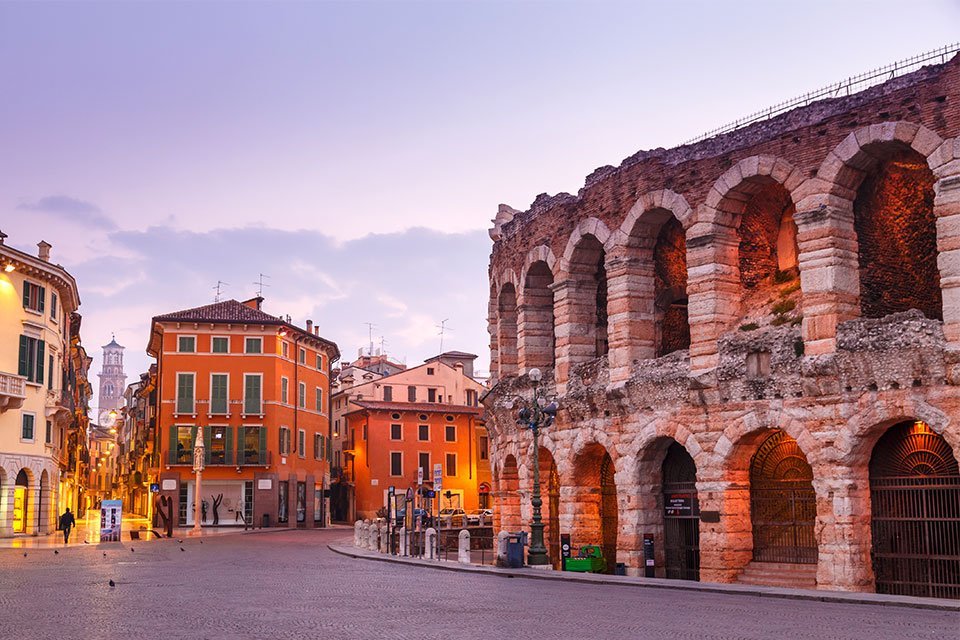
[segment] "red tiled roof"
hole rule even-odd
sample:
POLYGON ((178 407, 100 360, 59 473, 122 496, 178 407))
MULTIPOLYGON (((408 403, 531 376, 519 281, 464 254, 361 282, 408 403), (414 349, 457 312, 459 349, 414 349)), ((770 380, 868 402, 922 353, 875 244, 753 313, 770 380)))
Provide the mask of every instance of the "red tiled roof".
POLYGON ((368 410, 400 411, 430 413, 465 413, 475 415, 480 415, 483 411, 483 407, 475 407, 464 405, 456 405, 437 403, 418 403, 390 402, 370 400, 351 400, 353 404, 368 410))
POLYGON ((233 299, 202 306, 161 315, 154 317, 154 321, 205 322, 236 322, 277 325, 286 323, 281 319, 246 305, 233 299))

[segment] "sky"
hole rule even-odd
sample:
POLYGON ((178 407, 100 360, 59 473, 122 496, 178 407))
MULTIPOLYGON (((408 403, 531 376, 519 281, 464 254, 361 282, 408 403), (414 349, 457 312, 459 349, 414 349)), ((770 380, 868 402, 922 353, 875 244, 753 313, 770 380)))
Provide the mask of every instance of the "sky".
POLYGON ((443 347, 477 353, 479 370, 488 369, 487 266, 491 243, 486 232, 500 202, 525 210, 539 193, 576 192, 595 167, 614 164, 642 149, 676 146, 704 131, 810 90, 960 39, 959 1, 764 2, 226 2, 0 3, 0 227, 10 245, 33 252, 40 239, 53 243, 53 258, 77 277, 82 297, 82 339, 99 370, 99 348, 114 334, 125 347, 131 380, 150 363, 145 353, 151 316, 213 302, 217 281, 224 281, 223 296, 243 300, 254 295, 259 274, 265 274, 265 310, 302 324, 310 317, 350 360, 367 344, 371 322, 375 342, 396 358, 413 365, 439 352, 441 322, 447 319, 443 347))

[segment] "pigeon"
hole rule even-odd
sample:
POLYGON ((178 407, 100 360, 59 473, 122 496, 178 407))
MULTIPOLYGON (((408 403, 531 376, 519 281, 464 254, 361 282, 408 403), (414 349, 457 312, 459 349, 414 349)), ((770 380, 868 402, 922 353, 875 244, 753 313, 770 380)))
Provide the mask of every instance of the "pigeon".
POLYGON ((182 539, 178 539, 178 543, 181 544, 183 543, 183 540, 182 539))
POLYGON ((180 547, 180 551, 183 552, 186 550, 182 547, 180 547))
POLYGON ((110 578, 108 585, 112 588, 116 586, 116 583, 111 579, 110 578))
POLYGON ((23 557, 27 557, 28 553, 27 555, 27 552, 24 552, 23 555, 23 557))
POLYGON ((54 550, 54 554, 57 555, 59 554, 59 551, 58 550, 54 550))
POLYGON ((85 540, 82 542, 85 544, 89 544, 89 542, 85 540))
POLYGON ((105 552, 103 552, 103 557, 105 558, 107 557, 107 553, 105 552))
POLYGON ((203 544, 203 542, 201 539, 200 544, 203 544))
POLYGON ((131 550, 131 554, 132 553, 134 552, 134 548, 129 549, 131 550))

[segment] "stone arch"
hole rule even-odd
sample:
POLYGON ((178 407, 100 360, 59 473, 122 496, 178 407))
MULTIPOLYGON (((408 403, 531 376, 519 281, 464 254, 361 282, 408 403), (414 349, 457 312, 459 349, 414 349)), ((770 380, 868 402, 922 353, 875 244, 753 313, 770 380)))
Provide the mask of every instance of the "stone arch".
POLYGON ((559 467, 551 449, 541 444, 538 454, 542 502, 541 510, 544 526, 544 542, 547 548, 550 561, 555 569, 560 569, 560 482, 559 467))
POLYGON ((561 383, 566 382, 572 365, 605 356, 608 350, 607 257, 612 234, 602 222, 593 217, 580 223, 571 235, 561 261, 559 281, 554 283, 556 352, 556 380, 561 383))
POLYGON ((519 470, 516 456, 511 452, 504 456, 498 480, 498 495, 499 509, 495 512, 499 519, 499 529, 510 531, 518 530, 521 526, 520 513, 520 481, 519 470))
POLYGON ((629 378, 632 367, 639 361, 689 347, 689 325, 686 312, 687 290, 687 274, 685 229, 693 222, 692 209, 682 195, 669 190, 659 190, 643 194, 629 211, 616 235, 608 262, 610 322, 610 364, 612 382, 629 378))
MULTIPOLYGON (((913 167, 911 180, 919 180, 924 171, 932 184, 941 161, 938 152, 945 143, 937 134, 923 126, 907 122, 887 122, 864 127, 851 133, 825 157, 815 177, 806 181, 796 192, 798 234, 804 295, 810 309, 804 314, 803 333, 808 355, 834 351, 837 323, 861 315, 861 302, 867 315, 882 315, 885 310, 896 311, 898 306, 874 301, 881 298, 894 299, 898 296, 896 282, 903 277, 929 281, 937 270, 934 219, 954 213, 950 208, 938 206, 936 201, 910 208, 927 229, 920 232, 912 224, 908 233, 893 221, 893 215, 865 216, 856 209, 870 206, 867 192, 875 191, 877 182, 886 184, 890 173, 890 162, 898 163, 907 158, 913 167), (922 257, 901 256, 911 264, 908 269, 887 265, 887 258, 877 265, 878 272, 866 269, 861 274, 861 265, 879 237, 879 245, 920 243, 925 248, 922 257), (865 220, 872 220, 865 228, 883 227, 862 239, 865 220), (885 294, 884 287, 873 280, 891 280, 895 286, 885 294)), ((941 261, 938 277, 942 282, 953 276, 952 266, 941 261)), ((929 188, 920 186, 921 199, 932 199, 929 188)), ((914 188, 900 191, 914 199, 919 195, 914 188)), ((940 296, 939 283, 935 283, 936 297, 940 296)), ((907 174, 897 169, 901 177, 907 174)))
POLYGON ((608 448, 593 440, 576 448, 571 471, 567 478, 561 477, 569 499, 561 507, 564 511, 560 526, 570 531, 574 546, 594 544, 602 546, 608 569, 611 574, 617 560, 619 521, 619 510, 615 474, 615 461, 608 448))
POLYGON ((555 269, 557 262, 551 250, 545 245, 540 245, 531 250, 527 255, 520 279, 519 308, 519 372, 524 373, 535 367, 552 368, 555 361, 555 319, 553 286, 555 269))
POLYGON ((38 514, 36 505, 37 487, 36 475, 33 470, 28 467, 21 467, 14 477, 13 485, 14 493, 12 509, 12 517, 13 533, 18 533, 35 535, 38 514))

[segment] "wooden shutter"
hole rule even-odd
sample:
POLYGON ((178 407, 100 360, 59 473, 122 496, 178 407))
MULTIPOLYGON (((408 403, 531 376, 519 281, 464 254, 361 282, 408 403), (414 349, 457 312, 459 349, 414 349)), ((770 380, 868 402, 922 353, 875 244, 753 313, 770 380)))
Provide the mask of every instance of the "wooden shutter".
POLYGON ((42 314, 45 310, 45 305, 46 293, 45 288, 41 286, 42 287, 38 287, 38 305, 39 305, 37 310, 42 314))
POLYGON ((267 464, 267 430, 266 426, 261 426, 259 429, 259 460, 260 464, 267 464))
POLYGON ((33 381, 42 384, 44 380, 45 354, 45 342, 42 340, 37 340, 37 354, 35 367, 33 381))
POLYGON ((238 465, 244 464, 246 460, 245 453, 245 445, 246 437, 245 439, 246 428, 242 426, 238 428, 238 437, 236 449, 237 461, 238 465))
POLYGON ((225 462, 230 465, 234 464, 233 435, 233 428, 229 426, 225 428, 225 440, 224 444, 225 456, 225 462))
POLYGON ((169 443, 168 462, 171 464, 177 464, 177 455, 178 451, 177 446, 178 441, 177 438, 178 431, 176 426, 170 426, 168 430, 169 434, 169 443))
POLYGON ((209 465, 211 461, 212 430, 210 426, 204 426, 203 429, 204 453, 205 459, 205 465, 209 465))
POLYGON ((19 354, 18 375, 27 377, 29 374, 29 341, 26 335, 21 335, 19 343, 19 354))

